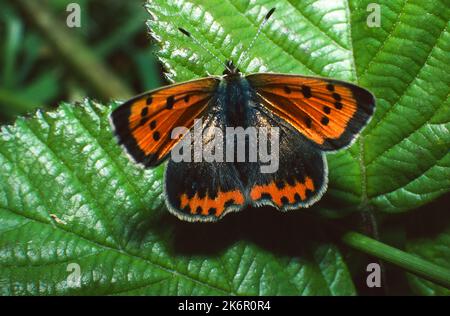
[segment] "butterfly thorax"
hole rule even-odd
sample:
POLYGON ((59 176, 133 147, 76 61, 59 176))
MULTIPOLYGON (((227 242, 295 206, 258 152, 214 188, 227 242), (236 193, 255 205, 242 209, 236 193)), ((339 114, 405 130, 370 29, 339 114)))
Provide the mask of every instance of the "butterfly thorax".
POLYGON ((250 102, 252 98, 252 89, 247 79, 240 75, 225 75, 223 78, 219 86, 219 92, 218 97, 224 109, 227 123, 231 126, 240 126, 245 127, 247 124, 247 120, 250 102))

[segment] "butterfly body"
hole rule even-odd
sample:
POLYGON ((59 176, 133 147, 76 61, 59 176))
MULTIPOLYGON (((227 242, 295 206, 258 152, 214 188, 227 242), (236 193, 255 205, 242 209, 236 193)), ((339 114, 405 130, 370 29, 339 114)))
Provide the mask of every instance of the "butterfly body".
POLYGON ((212 76, 148 92, 127 102, 112 113, 112 124, 119 140, 133 159, 147 167, 152 167, 169 158, 165 175, 165 190, 168 209, 179 218, 190 221, 216 221, 230 212, 240 211, 248 206, 270 205, 282 211, 310 206, 321 198, 327 187, 327 166, 324 152, 337 150, 349 146, 374 113, 375 100, 371 93, 364 89, 350 83, 331 79, 292 75, 262 73, 245 76, 229 61, 223 76, 212 76), (271 130, 267 137, 277 135, 277 145, 270 144, 268 151, 278 149, 276 169, 266 173, 261 169, 267 162, 258 157, 254 160, 248 159, 250 151, 259 151, 263 138, 258 133, 256 139, 246 134, 241 140, 243 144, 233 143, 233 155, 220 160, 208 161, 197 159, 195 137, 188 137, 188 133, 195 129, 196 119, 200 119, 201 141, 205 147, 215 138, 208 130, 215 128, 225 132, 219 147, 225 149, 232 139, 225 131, 229 128, 251 128, 271 130), (189 161, 175 161, 169 157, 169 152, 182 142, 191 143, 193 149, 189 161), (177 126, 186 126, 186 132, 177 139, 172 139, 171 134, 177 126), (244 145, 246 161, 237 159, 238 145, 244 145))

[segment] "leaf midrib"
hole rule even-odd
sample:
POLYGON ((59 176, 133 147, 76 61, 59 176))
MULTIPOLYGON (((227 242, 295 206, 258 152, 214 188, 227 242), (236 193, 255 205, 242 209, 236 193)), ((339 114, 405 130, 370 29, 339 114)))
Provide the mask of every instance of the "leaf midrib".
MULTIPOLYGON (((360 203, 357 209, 360 211, 365 211, 372 212, 373 208, 371 207, 370 202, 368 197, 367 168, 365 161, 365 144, 364 131, 359 135, 359 139, 357 140, 359 157, 355 157, 352 155, 357 161, 359 165, 360 173, 360 180, 361 190, 360 203)), ((350 46, 352 69, 352 71, 356 84, 359 84, 359 80, 356 67, 356 61, 353 43, 353 31, 350 7, 349 0, 346 0, 346 10, 348 33, 350 46)))

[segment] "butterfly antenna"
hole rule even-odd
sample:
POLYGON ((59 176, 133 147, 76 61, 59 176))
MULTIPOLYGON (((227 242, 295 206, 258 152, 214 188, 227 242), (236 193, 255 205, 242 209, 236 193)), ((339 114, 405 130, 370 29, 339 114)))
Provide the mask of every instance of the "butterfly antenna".
POLYGON ((275 10, 275 8, 272 8, 266 15, 258 28, 257 33, 256 33, 247 49, 242 53, 239 59, 240 60, 251 50, 260 34, 261 33, 263 28, 275 10))
POLYGON ((202 48, 208 53, 216 60, 222 65, 224 65, 230 72, 231 70, 227 65, 226 63, 225 63, 217 56, 210 50, 194 37, 191 34, 191 33, 180 27, 179 26, 179 31, 189 38, 195 43, 202 48))

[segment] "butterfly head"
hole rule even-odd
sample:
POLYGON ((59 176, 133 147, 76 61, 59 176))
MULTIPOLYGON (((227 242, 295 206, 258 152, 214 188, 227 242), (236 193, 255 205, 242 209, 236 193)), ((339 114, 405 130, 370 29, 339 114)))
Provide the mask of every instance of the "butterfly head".
POLYGON ((239 69, 230 59, 229 61, 227 61, 225 65, 226 67, 224 71, 223 70, 223 75, 229 76, 233 76, 240 75, 241 73, 239 69))

